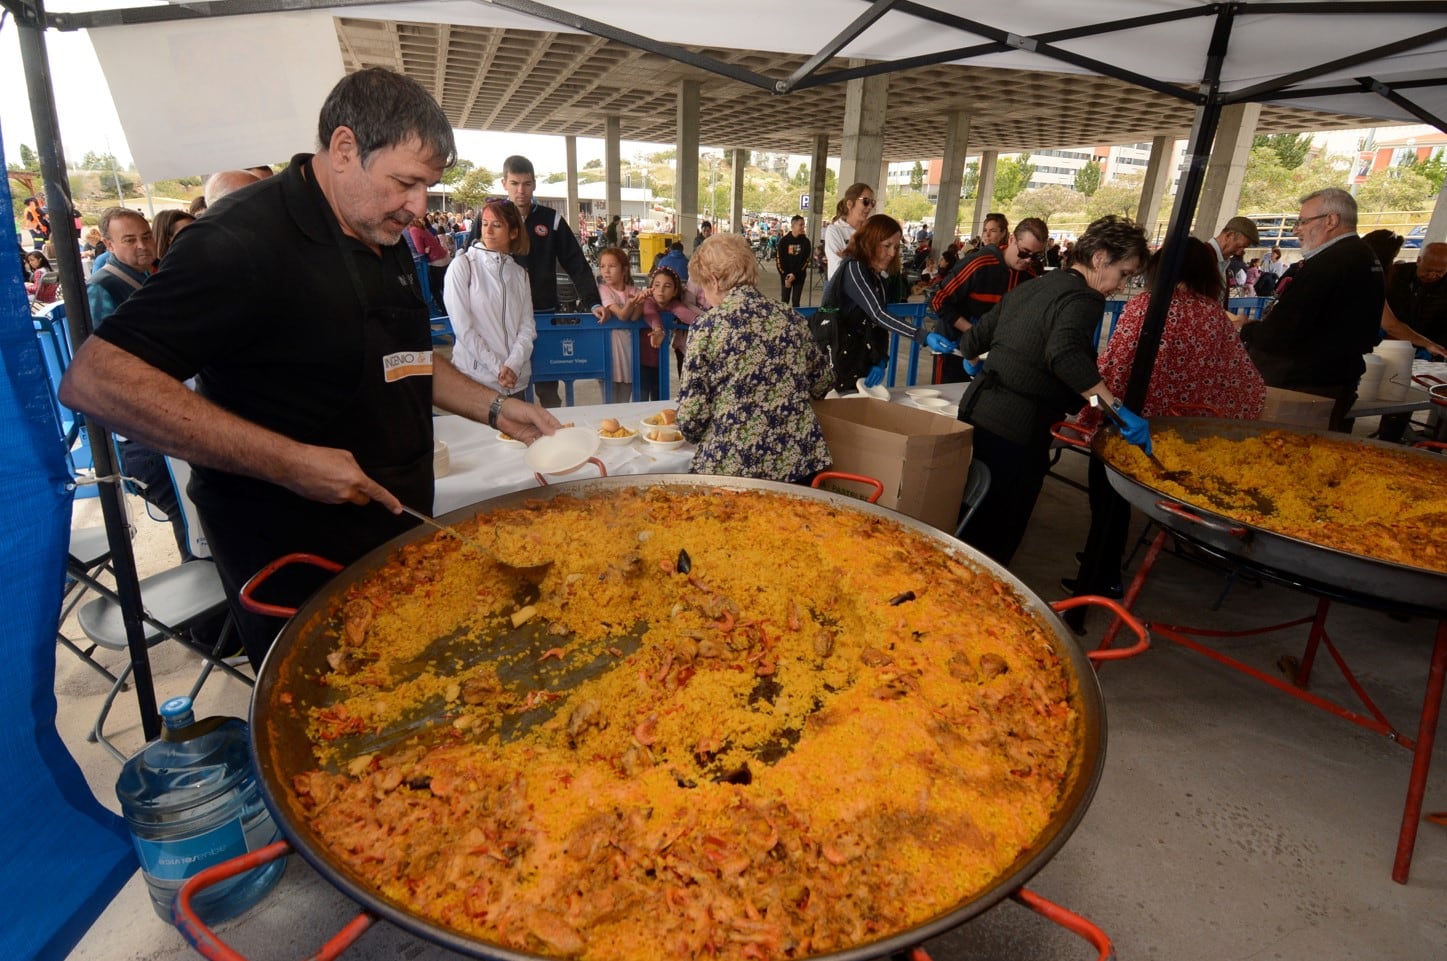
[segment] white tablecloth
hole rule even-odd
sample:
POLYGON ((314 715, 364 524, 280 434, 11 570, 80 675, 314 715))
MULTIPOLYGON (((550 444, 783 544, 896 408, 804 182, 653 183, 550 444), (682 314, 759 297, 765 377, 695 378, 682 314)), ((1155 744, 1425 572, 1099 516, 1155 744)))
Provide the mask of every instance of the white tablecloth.
MULTIPOLYGON (((531 468, 524 463, 525 449, 500 442, 497 431, 461 416, 445 415, 434 418, 434 437, 447 445, 451 471, 434 482, 434 513, 440 515, 498 495, 538 485, 531 468)), ((687 443, 673 450, 656 450, 637 439, 625 446, 600 446, 594 456, 604 463, 610 476, 651 473, 688 473, 695 447, 687 443)), ((611 417, 636 430, 642 418, 672 405, 670 401, 644 403, 569 407, 552 411, 562 422, 596 429, 603 419, 611 417)), ((590 463, 563 477, 548 479, 556 482, 600 476, 596 466, 590 463)))
MULTIPOLYGON (((458 415, 442 415, 434 418, 434 437, 448 445, 449 473, 434 482, 434 514, 441 515, 498 495, 538 486, 532 470, 524 462, 525 449, 500 442, 497 431, 458 415)), ((695 448, 689 443, 672 450, 655 450, 638 438, 624 446, 600 446, 595 456, 604 463, 610 476, 656 473, 688 473, 695 448)), ((611 417, 636 430, 643 418, 675 404, 674 400, 642 403, 565 407, 552 411, 563 422, 596 429, 602 420, 611 417)), ((598 476, 598 468, 591 463, 566 476, 548 479, 555 483, 598 476)), ((943 397, 957 403, 965 384, 937 385, 943 397)), ((903 387, 891 390, 892 402, 910 403, 903 387)))

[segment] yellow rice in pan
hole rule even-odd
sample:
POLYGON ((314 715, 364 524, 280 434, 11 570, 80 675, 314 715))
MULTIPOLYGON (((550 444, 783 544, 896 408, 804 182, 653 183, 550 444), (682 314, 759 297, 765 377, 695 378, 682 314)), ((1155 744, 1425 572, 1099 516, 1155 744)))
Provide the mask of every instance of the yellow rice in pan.
POLYGON ((594 959, 789 958, 840 950, 909 929, 966 901, 1027 857, 1077 777, 1082 731, 1074 678, 1048 630, 1009 588, 892 520, 775 493, 658 487, 536 502, 463 525, 513 565, 553 561, 535 597, 503 568, 441 535, 408 546, 385 570, 355 586, 332 620, 334 670, 322 679, 335 701, 308 710, 319 766, 293 784, 311 827, 359 878, 399 905, 468 936, 540 955, 594 959), (490 656, 519 615, 538 631, 536 645, 490 656), (410 718, 416 734, 378 750, 376 737, 410 718), (426 640, 452 636, 447 654, 427 660, 426 640))

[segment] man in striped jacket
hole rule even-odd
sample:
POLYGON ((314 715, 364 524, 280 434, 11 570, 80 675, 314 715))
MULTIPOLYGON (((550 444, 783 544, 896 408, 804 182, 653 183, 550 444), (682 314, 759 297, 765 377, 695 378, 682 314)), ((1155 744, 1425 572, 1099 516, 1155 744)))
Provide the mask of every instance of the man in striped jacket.
MULTIPOLYGON (((931 300, 931 308, 946 325, 945 336, 955 340, 998 302, 1007 291, 1040 274, 1040 259, 1048 242, 1048 227, 1040 218, 1030 217, 1021 221, 1010 236, 1007 224, 998 231, 1005 239, 1005 247, 988 244, 962 258, 940 283, 931 300)), ((952 383, 967 380, 960 358, 942 354, 935 357, 934 383, 952 383)))

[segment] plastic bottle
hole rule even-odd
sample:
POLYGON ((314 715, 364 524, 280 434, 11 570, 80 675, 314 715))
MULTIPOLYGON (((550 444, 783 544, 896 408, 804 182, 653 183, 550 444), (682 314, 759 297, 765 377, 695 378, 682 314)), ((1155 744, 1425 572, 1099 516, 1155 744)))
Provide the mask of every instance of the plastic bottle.
MULTIPOLYGON (((174 897, 184 881, 208 867, 260 848, 281 836, 261 797, 249 755, 247 723, 235 717, 215 717, 196 722, 190 697, 168 699, 159 709, 165 726, 161 736, 126 761, 115 789, 130 830, 156 912, 169 922, 174 897)), ((287 859, 282 858, 206 889, 191 902, 202 920, 210 925, 237 916, 257 902, 280 879, 287 859)))

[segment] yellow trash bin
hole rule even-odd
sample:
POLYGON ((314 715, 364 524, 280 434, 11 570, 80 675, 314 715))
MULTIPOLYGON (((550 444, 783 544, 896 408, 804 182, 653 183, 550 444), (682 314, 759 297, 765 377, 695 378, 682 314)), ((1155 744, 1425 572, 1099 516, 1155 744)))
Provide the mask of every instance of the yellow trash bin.
POLYGON ((674 233, 656 233, 644 232, 639 235, 639 268, 641 272, 646 273, 650 271, 654 263, 655 257, 666 252, 671 243, 681 241, 681 235, 674 233))

